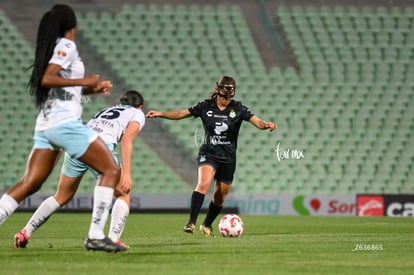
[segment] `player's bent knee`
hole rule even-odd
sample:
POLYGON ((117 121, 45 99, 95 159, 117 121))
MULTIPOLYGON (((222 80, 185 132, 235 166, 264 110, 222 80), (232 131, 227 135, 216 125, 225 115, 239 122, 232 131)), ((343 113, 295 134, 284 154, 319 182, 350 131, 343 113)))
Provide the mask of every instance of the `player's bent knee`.
POLYGON ((115 183, 116 182, 114 186, 117 184, 120 178, 121 172, 120 168, 117 166, 113 166, 115 167, 110 167, 106 169, 102 172, 102 176, 108 178, 112 179, 115 183))

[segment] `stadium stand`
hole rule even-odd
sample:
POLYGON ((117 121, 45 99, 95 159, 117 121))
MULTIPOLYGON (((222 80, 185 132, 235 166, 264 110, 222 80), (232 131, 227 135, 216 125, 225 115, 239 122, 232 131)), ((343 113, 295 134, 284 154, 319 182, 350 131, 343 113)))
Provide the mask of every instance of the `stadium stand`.
MULTIPOLYGON (((237 97, 261 117, 274 120, 279 126, 275 134, 261 132, 247 124, 242 125, 234 191, 238 193, 274 194, 355 193, 359 192, 380 193, 413 193, 414 151, 413 145, 414 115, 411 107, 414 103, 413 61, 414 57, 414 11, 412 7, 387 8, 380 6, 297 5, 281 6, 267 12, 275 22, 279 22, 288 46, 297 60, 297 67, 266 68, 242 8, 236 5, 130 4, 125 4, 115 11, 86 11, 79 14, 80 35, 91 47, 119 76, 127 87, 137 87, 144 91, 150 109, 174 109, 187 107, 208 96, 220 74, 234 75, 238 84, 237 97)), ((140 186, 136 192, 188 192, 190 186, 162 159, 141 138, 137 143, 139 160, 135 165, 146 172, 133 175, 140 186)), ((175 137, 170 143, 192 152, 192 158, 196 156, 202 125, 196 120, 172 121, 162 120, 165 129, 175 137)), ((17 54, 18 58, 32 57, 32 51, 3 14, 1 28, 13 29, 1 32, 0 41, 17 39, 22 46, 15 49, 25 51, 25 56, 17 54)), ((11 53, 1 54, 7 65, 1 76, 3 82, 11 80, 3 74, 15 71, 11 53)), ((12 170, 16 165, 10 164, 3 154, 15 155, 12 146, 7 146, 9 151, 3 151, 1 160, 9 165, 0 174, 12 170)), ((14 140, 2 122, 0 144, 14 140)), ((85 115, 93 113, 100 103, 85 107, 85 115)), ((19 87, 23 87, 27 78, 19 74, 19 87)), ((12 97, 4 98, 5 91, 2 95, 5 101, 12 103, 12 97)), ((154 133, 154 139, 158 139, 163 132, 154 133)), ((9 114, 6 121, 12 121, 13 114, 9 114)), ((29 130, 34 122, 26 122, 29 130)), ((175 154, 172 149, 164 154, 175 154)), ((0 111, 6 113, 2 104, 0 111)), ((30 137, 26 142, 30 148, 30 137)), ((25 103, 28 97, 24 94, 25 103)))
POLYGON ((31 141, 33 118, 36 112, 27 95, 24 91, 28 76, 25 70, 30 63, 30 59, 32 55, 32 51, 27 43, 4 13, 0 9, 0 56, 3 66, 0 72, 0 77, 2 84, 0 88, 0 115, 1 119, 0 128, 0 149, 2 147, 0 161, 0 190, 4 189, 15 182, 23 173, 25 165, 25 161, 31 148, 31 141))
MULTIPOLYGON (((21 36, 7 17, 1 12, 0 19, 2 50, 0 56, 6 66, 6 70, 2 70, 0 76, 2 80, 1 95, 2 103, 0 107, 1 117, 6 119, 0 125, 1 134, 0 143, 2 150, 0 173, 1 177, 1 183, 0 191, 6 190, 10 186, 17 182, 24 172, 26 160, 30 152, 32 144, 32 134, 34 122, 37 112, 25 86, 29 77, 26 69, 32 62, 33 51, 21 36)), ((134 175, 134 181, 138 187, 140 192, 148 193, 171 192, 177 193, 188 192, 189 186, 167 166, 162 163, 147 144, 137 141, 135 156, 133 160, 137 171, 134 175), (145 173, 149 167, 152 173, 145 173)), ((99 110, 109 104, 102 97, 96 96, 84 97, 84 112, 83 116, 85 120, 91 117, 99 110)), ((52 174, 42 188, 42 192, 55 192, 60 171, 61 160, 52 174)), ((80 191, 90 193, 93 189, 96 181, 91 173, 87 173, 80 187, 80 191)))
MULTIPOLYGON (((283 26, 295 26, 285 29, 294 52, 302 52, 305 62, 298 58, 301 68, 311 65, 316 79, 337 85, 326 90, 321 103, 328 107, 328 129, 337 129, 327 138, 330 143, 325 149, 336 152, 327 172, 335 181, 350 192, 356 190, 371 192, 398 192, 410 190, 408 177, 413 171, 408 167, 396 169, 393 163, 401 156, 406 159, 413 159, 411 139, 412 139, 413 117, 407 114, 404 125, 401 125, 401 115, 406 114, 408 105, 411 100, 401 95, 401 90, 414 91, 408 72, 413 60, 413 45, 404 42, 412 36, 413 15, 398 9, 387 10, 383 8, 376 8, 365 7, 361 9, 336 7, 331 9, 327 8, 281 7, 276 12, 283 26), (357 165, 350 174, 346 171, 351 168, 349 163, 340 164, 340 160, 353 160, 357 165), (329 68, 325 71, 320 71, 323 67, 329 68)), ((321 113, 317 111, 306 119, 311 119, 321 113)), ((317 139, 313 143, 322 141, 317 139)))

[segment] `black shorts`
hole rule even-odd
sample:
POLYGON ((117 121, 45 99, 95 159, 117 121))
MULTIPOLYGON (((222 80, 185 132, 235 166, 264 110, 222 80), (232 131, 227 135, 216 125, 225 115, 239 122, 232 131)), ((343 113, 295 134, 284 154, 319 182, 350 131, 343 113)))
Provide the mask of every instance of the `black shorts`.
POLYGON ((206 155, 202 155, 197 158, 198 165, 199 167, 203 165, 209 165, 213 167, 215 171, 215 173, 214 178, 218 181, 220 181, 226 184, 232 184, 236 167, 236 163, 234 162, 229 163, 221 162, 205 156, 206 155))

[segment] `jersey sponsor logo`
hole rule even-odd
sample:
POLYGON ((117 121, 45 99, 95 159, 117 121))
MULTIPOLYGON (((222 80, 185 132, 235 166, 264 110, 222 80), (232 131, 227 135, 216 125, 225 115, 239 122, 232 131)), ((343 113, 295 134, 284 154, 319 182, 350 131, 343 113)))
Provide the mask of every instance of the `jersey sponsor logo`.
POLYGON ((210 144, 215 145, 229 145, 232 143, 229 141, 223 141, 222 139, 226 137, 220 136, 211 136, 210 139, 210 144))
POLYGON ((223 122, 216 122, 215 125, 214 131, 216 135, 210 137, 210 144, 215 145, 227 145, 231 144, 231 142, 226 140, 227 139, 225 135, 222 135, 222 133, 227 131, 229 127, 227 123, 223 122))
POLYGON ((217 135, 219 135, 224 132, 228 130, 228 125, 224 122, 216 122, 215 124, 215 128, 214 130, 217 135))
MULTIPOLYGON (((209 117, 219 118, 228 119, 228 116, 227 115, 213 114, 215 113, 211 110, 210 110, 206 112, 206 115, 209 117)), ((233 109, 232 111, 234 112, 233 109)), ((235 117, 235 112, 234 115, 235 117)))

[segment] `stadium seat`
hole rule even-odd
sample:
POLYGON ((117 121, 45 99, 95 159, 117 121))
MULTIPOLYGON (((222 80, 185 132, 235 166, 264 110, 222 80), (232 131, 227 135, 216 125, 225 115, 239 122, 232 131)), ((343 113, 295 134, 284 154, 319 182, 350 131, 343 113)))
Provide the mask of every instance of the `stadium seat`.
MULTIPOLYGON (((390 192, 413 192, 412 140, 414 128, 414 114, 410 108, 414 103, 413 62, 413 9, 409 7, 350 6, 326 5, 279 5, 272 15, 277 16, 289 45, 297 61, 297 68, 266 68, 242 10, 236 5, 187 5, 129 4, 120 7, 119 12, 89 12, 79 15, 79 33, 117 73, 126 86, 137 87, 146 92, 148 108, 161 109, 185 108, 208 96, 221 73, 236 76, 238 87, 237 97, 261 117, 274 120, 279 126, 275 133, 260 132, 246 122, 242 127, 239 142, 238 168, 235 179, 235 192, 266 194, 327 193, 390 192), (285 148, 305 150, 305 159, 277 161, 274 150, 279 141, 285 148), (115 39, 107 40, 107 32, 111 33, 115 39)), ((136 192, 188 192, 189 187, 155 152, 139 139, 137 156, 145 156, 145 162, 140 157, 134 164, 138 170, 149 171, 133 178, 143 187, 136 192)), ((27 77, 16 76, 16 66, 29 63, 33 52, 4 14, 0 12, 0 43, 7 52, 0 53, 1 62, 6 65, 0 73, 0 78, 5 85, 23 91, 27 77)), ((0 114, 9 121, 0 125, 1 134, 0 145, 5 147, 5 140, 16 140, 20 136, 26 136, 24 150, 30 149, 33 121, 36 111, 26 96, 3 89, 0 95, 6 104, 0 106, 0 114), (12 129, 17 122, 14 113, 21 107, 13 102, 24 104, 28 116, 22 116, 27 129, 12 129)), ((174 137, 174 142, 197 154, 193 132, 201 127, 199 120, 172 121, 162 120, 163 124, 174 137)), ((98 106, 104 106, 106 102, 95 102, 94 106, 85 106, 85 116, 92 116, 98 106)), ((4 152, 11 156, 22 150, 16 144, 4 152)), ((16 171, 8 163, 4 171, 16 171)), ((18 173, 8 172, 6 176, 17 177, 18 173)), ((91 192, 87 183, 82 191, 91 192)), ((23 166, 20 159, 12 165, 23 166)), ((85 180, 93 186, 93 179, 85 180)))

